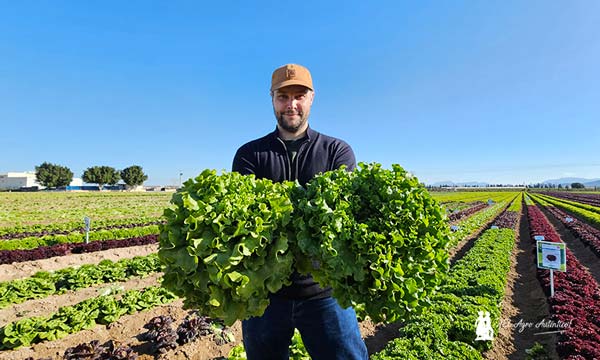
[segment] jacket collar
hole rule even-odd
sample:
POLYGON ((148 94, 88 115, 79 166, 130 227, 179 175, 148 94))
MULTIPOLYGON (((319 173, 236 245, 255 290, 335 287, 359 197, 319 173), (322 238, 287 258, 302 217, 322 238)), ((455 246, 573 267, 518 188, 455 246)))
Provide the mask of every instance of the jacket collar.
MULTIPOLYGON (((309 124, 307 131, 307 137, 308 141, 310 141, 316 137, 318 133, 318 132, 312 129, 309 124)), ((279 134, 277 126, 276 126, 274 131, 271 134, 271 136, 273 140, 277 140, 279 138, 278 134, 279 134)))

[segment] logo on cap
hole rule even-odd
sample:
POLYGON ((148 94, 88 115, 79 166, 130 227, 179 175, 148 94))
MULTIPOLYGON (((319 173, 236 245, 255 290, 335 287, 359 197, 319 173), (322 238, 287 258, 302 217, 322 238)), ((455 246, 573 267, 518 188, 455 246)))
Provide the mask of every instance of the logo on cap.
POLYGON ((287 79, 291 79, 296 77, 296 70, 293 68, 287 68, 286 71, 286 77, 287 79))

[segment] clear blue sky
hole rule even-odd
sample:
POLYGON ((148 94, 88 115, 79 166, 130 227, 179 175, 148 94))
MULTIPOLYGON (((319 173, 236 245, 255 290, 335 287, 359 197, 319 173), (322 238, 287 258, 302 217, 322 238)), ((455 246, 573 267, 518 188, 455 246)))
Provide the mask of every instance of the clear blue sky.
POLYGON ((300 63, 312 71, 316 95, 309 122, 315 130, 344 139, 354 148, 358 161, 400 164, 426 183, 445 180, 502 183, 530 183, 566 176, 600 178, 600 1, 363 1, 240 2, 160 1, 3 1, 0 18, 0 172, 28 171, 45 161, 68 166, 78 177, 89 166, 106 165, 120 169, 137 163, 150 175, 146 185, 177 184, 181 170, 185 180, 208 168, 230 170, 233 155, 240 145, 274 130, 275 124, 268 90, 272 70, 286 63, 300 63))

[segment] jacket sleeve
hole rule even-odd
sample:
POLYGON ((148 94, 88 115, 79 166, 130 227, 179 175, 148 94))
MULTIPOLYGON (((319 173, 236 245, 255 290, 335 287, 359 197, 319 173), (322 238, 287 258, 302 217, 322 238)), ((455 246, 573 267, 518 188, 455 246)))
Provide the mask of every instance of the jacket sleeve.
POLYGON ((356 167, 356 161, 354 153, 351 147, 346 143, 341 140, 335 155, 333 165, 334 169, 339 169, 342 165, 346 165, 346 171, 353 171, 356 167))
POLYGON ((232 172, 237 172, 243 175, 256 174, 256 160, 252 152, 248 150, 246 146, 241 146, 237 151, 234 157, 232 167, 232 172))

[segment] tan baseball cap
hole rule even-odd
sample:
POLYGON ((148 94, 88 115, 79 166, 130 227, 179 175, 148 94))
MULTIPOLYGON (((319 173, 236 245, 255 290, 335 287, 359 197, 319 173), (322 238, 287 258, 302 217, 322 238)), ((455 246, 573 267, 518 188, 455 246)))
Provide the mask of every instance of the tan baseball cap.
POLYGON ((314 91, 313 87, 311 75, 308 69, 300 65, 294 64, 287 64, 283 66, 276 69, 272 74, 271 91, 274 91, 280 88, 291 85, 302 85, 314 91))

